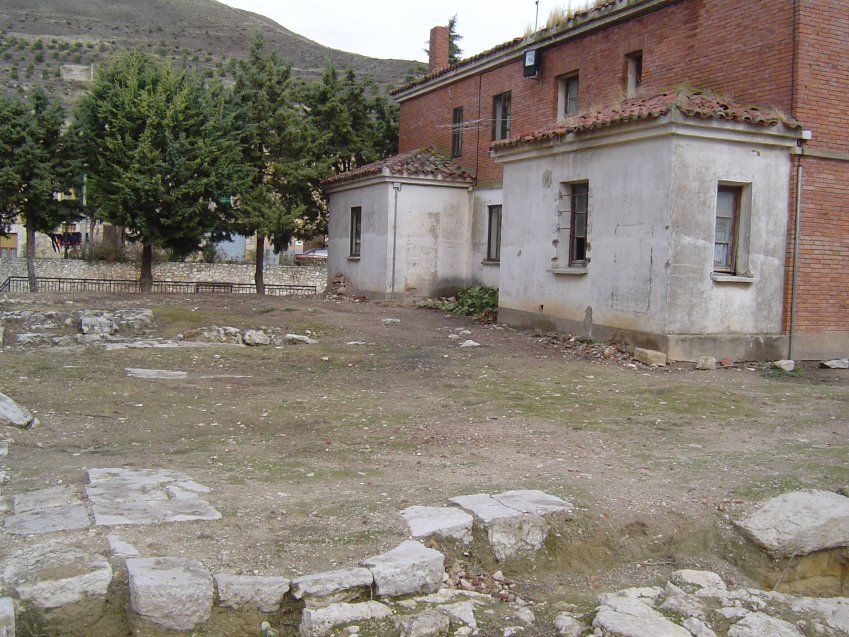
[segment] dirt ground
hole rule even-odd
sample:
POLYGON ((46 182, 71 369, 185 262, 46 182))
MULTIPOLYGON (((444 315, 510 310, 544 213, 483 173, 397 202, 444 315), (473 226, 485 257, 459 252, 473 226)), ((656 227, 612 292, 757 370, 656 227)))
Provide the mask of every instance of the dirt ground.
MULTIPOLYGON (((652 370, 617 356, 606 358, 581 354, 573 343, 477 322, 437 311, 317 298, 291 299, 199 295, 190 297, 93 295, 85 297, 41 296, 35 304, 0 303, 0 310, 152 308, 158 335, 168 337, 204 326, 264 327, 317 336, 320 345, 105 351, 97 348, 7 347, 0 351, 0 390, 37 413, 43 425, 33 430, 1 432, 14 439, 7 462, 11 478, 4 497, 61 483, 84 487, 87 468, 108 467, 179 469, 214 490, 205 498, 224 515, 221 520, 118 528, 119 535, 146 555, 198 557, 212 571, 293 576, 352 565, 407 538, 400 510, 412 505, 441 505, 454 495, 537 488, 575 502, 578 514, 553 552, 531 564, 507 565, 525 598, 541 602, 552 599, 586 601, 601 592, 649 582, 678 567, 708 567, 744 585, 758 578, 729 519, 748 503, 800 486, 836 490, 849 485, 849 373, 805 367, 797 373, 783 375, 752 364, 704 373, 686 365, 652 370), (124 367, 188 371, 186 380, 144 380, 126 377, 124 367), (463 349, 448 335, 465 327, 482 347, 463 349), (383 318, 398 318, 401 323, 384 325, 383 318)), ((34 540, 2 534, 1 555, 34 540)), ((107 535, 100 527, 82 534, 107 535)), ((7 345, 15 329, 7 323, 7 345)))

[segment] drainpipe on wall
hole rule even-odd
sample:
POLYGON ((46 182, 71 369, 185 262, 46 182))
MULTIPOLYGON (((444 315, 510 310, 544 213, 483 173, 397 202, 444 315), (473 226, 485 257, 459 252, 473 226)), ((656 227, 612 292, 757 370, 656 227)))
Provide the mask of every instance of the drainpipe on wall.
POLYGON ((403 184, 397 182, 393 183, 393 188, 395 192, 394 197, 393 228, 392 259, 391 280, 390 299, 394 300, 395 296, 396 274, 397 231, 398 205, 399 193, 403 184))
POLYGON ((787 358, 793 361, 793 346, 795 331, 797 310, 796 305, 796 292, 798 284, 798 269, 801 231, 802 209, 803 176, 802 157, 804 153, 804 142, 812 138, 809 131, 804 131, 799 144, 797 158, 796 191, 794 233, 794 244, 791 285, 791 297, 790 320, 787 358))

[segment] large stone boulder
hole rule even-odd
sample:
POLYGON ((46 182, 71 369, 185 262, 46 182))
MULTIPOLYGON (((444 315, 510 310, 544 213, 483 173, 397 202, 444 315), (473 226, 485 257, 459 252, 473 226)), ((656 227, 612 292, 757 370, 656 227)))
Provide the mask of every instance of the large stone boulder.
POLYGON ((271 344, 271 338, 262 330, 247 330, 243 336, 243 341, 245 345, 252 346, 265 346, 271 344))
POLYGON ((334 603, 349 602, 369 593, 374 580, 372 573, 368 568, 357 567, 309 575, 294 579, 291 584, 292 596, 297 600, 303 600, 307 608, 315 608, 327 606, 334 603))
POLYGON ((339 603, 317 609, 304 609, 299 630, 301 637, 324 637, 336 629, 348 624, 385 619, 392 615, 392 610, 387 606, 381 603, 372 601, 355 604, 339 603))
POLYGON ((444 555, 415 541, 406 541, 394 549, 363 561, 362 565, 370 570, 374 578, 376 594, 381 597, 397 597, 411 594, 434 593, 439 589, 444 572, 444 555))
POLYGON ((14 400, 4 394, 0 393, 0 425, 5 426, 12 426, 23 429, 30 428, 39 424, 38 420, 31 412, 17 404, 14 400))
POLYGON ((849 545, 849 499, 836 493, 819 490, 804 490, 782 494, 763 503, 736 524, 745 534, 775 557, 785 557, 804 555, 818 551, 849 545))
POLYGON ((61 542, 51 542, 23 549, 13 554, 6 560, 3 576, 7 586, 16 593, 18 598, 40 608, 50 609, 78 602, 88 597, 105 595, 112 578, 112 570, 108 562, 102 555, 89 553, 61 542))
POLYGON ((187 631, 209 620, 213 603, 213 579, 199 561, 181 558, 161 557, 157 558, 132 558, 125 560, 129 579, 130 605, 133 611, 149 622, 172 630, 187 631))

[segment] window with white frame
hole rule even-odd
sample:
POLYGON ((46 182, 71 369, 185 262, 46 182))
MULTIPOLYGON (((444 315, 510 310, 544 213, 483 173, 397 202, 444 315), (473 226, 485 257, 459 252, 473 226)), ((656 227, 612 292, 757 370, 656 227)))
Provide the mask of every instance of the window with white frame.
POLYGON ((487 251, 486 260, 492 262, 500 262, 501 233, 502 223, 502 205, 492 205, 488 207, 488 224, 487 251))
POLYGON ((362 219, 362 207, 352 207, 350 213, 350 244, 349 257, 361 257, 361 241, 362 219))

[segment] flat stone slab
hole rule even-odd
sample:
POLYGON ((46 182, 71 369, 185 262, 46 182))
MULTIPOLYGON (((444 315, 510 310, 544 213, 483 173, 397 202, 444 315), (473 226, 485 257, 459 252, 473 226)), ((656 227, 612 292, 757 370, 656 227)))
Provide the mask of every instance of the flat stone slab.
POLYGON ((294 579, 291 584, 292 596, 297 600, 303 599, 308 608, 314 608, 326 606, 334 603, 349 602, 369 591, 374 581, 374 577, 368 568, 356 567, 328 572, 309 575, 294 579))
POLYGON ((19 405, 9 397, 4 394, 0 393, 0 426, 11 426, 23 429, 30 428, 39 424, 37 418, 27 409, 19 405))
POLYGON ((444 571, 444 555, 415 541, 405 541, 394 549, 363 561, 361 565, 372 571, 377 596, 383 597, 397 597, 405 595, 434 593, 439 589, 444 571))
POLYGON ((592 625, 601 635, 613 637, 692 637, 690 631, 674 623, 655 610, 639 600, 631 598, 620 597, 610 599, 599 608, 592 625))
POLYGON ((369 601, 356 604, 340 603, 317 609, 304 609, 299 630, 301 637, 324 637, 340 627, 351 624, 388 618, 392 615, 392 610, 387 606, 375 601, 369 601))
POLYGON ((11 598, 0 598, 0 637, 15 637, 15 612, 14 603, 11 598))
POLYGON ((172 557, 155 558, 129 558, 126 563, 129 580, 130 604, 133 611, 149 622, 177 631, 188 631, 210 619, 213 601, 213 579, 199 561, 172 557))
POLYGON ((818 490, 804 490, 782 494, 763 503, 736 524, 750 539, 776 557, 799 556, 822 550, 849 545, 849 499, 836 493, 818 490))
POLYGON ((33 535, 86 528, 91 525, 88 513, 83 503, 75 494, 73 488, 66 486, 58 486, 16 495, 13 500, 13 515, 7 516, 4 521, 4 527, 7 532, 18 535, 33 535))
POLYGON ((729 629, 728 633, 728 637, 804 637, 802 633, 792 624, 786 621, 769 616, 765 614, 756 612, 749 614, 729 629))
POLYGON ((506 505, 495 499, 489 494, 475 494, 472 495, 453 497, 449 501, 463 509, 485 524, 488 524, 498 519, 511 518, 523 513, 506 505))
POLYGON ((491 495, 494 499, 504 505, 525 513, 545 516, 551 514, 558 513, 571 514, 573 507, 571 503, 560 498, 538 490, 515 490, 491 495))
POLYGON ((411 534, 415 538, 424 538, 434 535, 455 539, 465 543, 471 542, 472 536, 473 517, 464 511, 456 507, 440 507, 412 506, 400 512, 406 522, 411 534))
POLYGON ((170 370, 147 369, 141 368, 125 368, 125 371, 129 377, 144 379, 156 379, 175 380, 186 379, 188 375, 186 371, 170 370))
POLYGON ((214 575, 218 595, 219 603, 223 606, 236 609, 240 609, 248 605, 254 606, 263 612, 271 613, 279 610, 283 598, 290 589, 290 581, 284 577, 266 576, 245 576, 220 573, 214 575))
POLYGON ((110 551, 114 556, 120 558, 137 557, 141 556, 139 552, 133 545, 122 540, 116 535, 107 535, 107 541, 110 551))
POLYGON ((7 559, 3 575, 7 586, 14 591, 19 598, 40 608, 54 608, 77 602, 89 596, 104 596, 112 578, 112 570, 108 562, 102 555, 87 553, 63 543, 53 542, 26 548, 15 553, 7 559))
POLYGON ((195 482, 187 475, 175 471, 152 469, 107 469, 89 469, 90 486, 85 491, 92 504, 96 525, 103 526, 132 525, 202 520, 218 520, 222 515, 198 495, 210 490, 206 487, 195 482))

